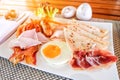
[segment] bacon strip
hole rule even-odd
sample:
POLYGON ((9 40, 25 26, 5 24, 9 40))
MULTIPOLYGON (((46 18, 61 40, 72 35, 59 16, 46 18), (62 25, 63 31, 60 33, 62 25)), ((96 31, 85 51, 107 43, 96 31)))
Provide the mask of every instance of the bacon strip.
POLYGON ((24 60, 25 58, 26 63, 35 65, 36 63, 36 54, 39 48, 39 46, 34 46, 30 47, 26 49, 22 49, 19 47, 13 47, 14 52, 10 58, 9 59, 13 64, 17 64, 19 62, 24 60))
POLYGON ((16 64, 21 61, 24 60, 26 61, 26 63, 35 65, 36 63, 36 54, 39 49, 39 45, 43 43, 44 42, 45 42, 49 41, 47 37, 46 37, 40 32, 36 32, 36 30, 34 29, 30 30, 25 31, 18 36, 20 37, 16 37, 18 38, 11 40, 13 41, 10 41, 9 45, 11 46, 14 51, 14 52, 10 58, 8 59, 14 64, 16 64))

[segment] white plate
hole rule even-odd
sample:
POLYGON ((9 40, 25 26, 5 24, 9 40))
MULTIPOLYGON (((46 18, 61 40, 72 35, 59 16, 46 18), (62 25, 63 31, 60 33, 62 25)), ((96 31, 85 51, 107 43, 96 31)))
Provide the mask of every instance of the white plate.
MULTIPOLYGON (((32 67, 33 67, 37 69, 42 70, 47 72, 52 73, 66 77, 71 78, 77 80, 119 80, 117 69, 116 64, 113 64, 110 68, 106 69, 97 70, 93 71, 88 71, 74 70, 68 65, 70 64, 66 64, 59 66, 51 65, 46 62, 42 57, 40 54, 40 52, 38 52, 37 55, 37 65, 33 66, 34 65, 29 65, 23 62, 21 63, 32 67)), ((108 23, 92 22, 86 22, 88 23, 92 24, 90 25, 101 27, 108 30, 109 32, 110 39, 109 37, 110 43, 109 50, 113 53, 114 53, 113 44, 113 37, 112 33, 113 35, 112 28, 112 23, 108 23)), ((7 41, 0 45, 0 56, 8 59, 13 52, 12 51, 8 46, 9 41, 15 37, 15 35, 14 35, 7 40, 7 41)))

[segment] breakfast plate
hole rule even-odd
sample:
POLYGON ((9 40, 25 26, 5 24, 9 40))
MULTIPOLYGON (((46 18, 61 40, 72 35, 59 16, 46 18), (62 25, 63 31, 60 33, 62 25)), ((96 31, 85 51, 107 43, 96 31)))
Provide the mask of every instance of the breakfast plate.
MULTIPOLYGON (((24 63, 26 62, 22 62, 20 63, 37 69, 45 71, 51 73, 66 77, 77 80, 83 79, 84 80, 119 80, 117 69, 116 65, 115 63, 110 66, 109 68, 94 70, 89 70, 91 71, 85 70, 75 70, 71 68, 69 64, 57 65, 53 65, 46 62, 40 53, 40 49, 37 53, 36 58, 37 56, 37 60, 36 65, 31 65, 24 63)), ((104 29, 108 30, 109 40, 110 43, 109 46, 108 50, 113 53, 114 53, 113 44, 113 36, 112 27, 112 23, 98 22, 84 22, 89 24, 91 24, 89 25, 100 27, 104 29)), ((2 44, 0 46, 0 56, 5 58, 9 59, 9 58, 13 52, 8 45, 11 40, 15 38, 15 34, 13 34, 9 39, 2 44)))

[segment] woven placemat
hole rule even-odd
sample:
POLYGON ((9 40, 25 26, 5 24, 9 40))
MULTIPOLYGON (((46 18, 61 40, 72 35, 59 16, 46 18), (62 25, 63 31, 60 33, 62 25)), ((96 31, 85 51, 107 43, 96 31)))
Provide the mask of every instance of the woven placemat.
MULTIPOLYGON (((22 64, 19 64, 15 66, 12 66, 14 65, 7 60, 7 59, 0 57, 0 80, 72 80, 61 76, 60 76, 46 72, 30 67, 22 64)), ((120 22, 118 21, 107 20, 101 19, 93 19, 90 21, 95 21, 104 22, 102 21, 106 22, 110 22, 113 23, 113 36, 114 34, 113 38, 114 40, 113 39, 114 43, 114 48, 115 54, 118 58, 117 65, 119 76, 120 78, 120 22)))

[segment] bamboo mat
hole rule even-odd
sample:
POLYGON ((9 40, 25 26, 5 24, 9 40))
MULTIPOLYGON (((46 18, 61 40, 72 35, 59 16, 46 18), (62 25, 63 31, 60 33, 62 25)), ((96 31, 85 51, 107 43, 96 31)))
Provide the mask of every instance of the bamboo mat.
MULTIPOLYGON (((19 64, 15 66, 12 66, 14 65, 7 60, 7 59, 0 57, 0 80, 2 79, 3 80, 72 80, 64 77, 49 73, 36 69, 32 68, 28 66, 22 65, 24 64, 19 64)), ((118 58, 117 65, 119 76, 120 78, 120 21, 105 20, 103 19, 93 19, 90 21, 105 22, 109 22, 113 23, 113 34, 114 48, 115 54, 118 58)))

